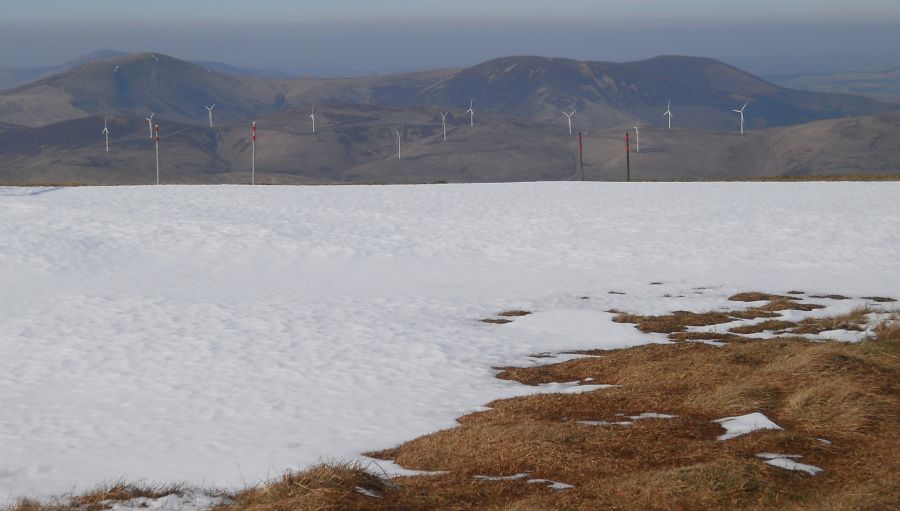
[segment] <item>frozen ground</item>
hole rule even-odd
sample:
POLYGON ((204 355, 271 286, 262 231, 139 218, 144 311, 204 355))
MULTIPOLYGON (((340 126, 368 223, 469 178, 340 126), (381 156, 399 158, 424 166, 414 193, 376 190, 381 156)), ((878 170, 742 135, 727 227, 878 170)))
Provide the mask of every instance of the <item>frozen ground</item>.
POLYGON ((629 346, 663 339, 640 334, 630 325, 611 323, 608 308, 647 313, 721 308, 731 292, 748 290, 900 296, 900 183, 612 184, 602 182, 388 187, 139 187, 38 190, 0 189, 0 483, 0 503, 12 497, 57 494, 120 479, 153 482, 187 482, 204 486, 239 487, 322 460, 354 458, 364 450, 384 448, 454 423, 454 418, 496 399, 536 390, 493 378, 492 365, 543 363, 527 355, 581 348, 629 346), (505 326, 478 322, 510 307, 537 312, 505 326))

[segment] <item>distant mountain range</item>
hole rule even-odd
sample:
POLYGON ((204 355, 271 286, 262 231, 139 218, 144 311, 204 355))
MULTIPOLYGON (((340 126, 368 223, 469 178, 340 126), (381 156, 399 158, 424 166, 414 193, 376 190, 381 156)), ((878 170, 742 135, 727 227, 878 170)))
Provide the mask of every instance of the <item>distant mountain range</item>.
POLYGON ((853 94, 862 95, 886 102, 900 102, 900 68, 880 71, 850 72, 805 74, 786 76, 779 79, 779 84, 788 87, 823 92, 853 94))
POLYGON ((641 118, 645 124, 661 124, 667 102, 672 100, 675 125, 684 128, 729 130, 736 124, 732 110, 749 101, 748 126, 752 128, 792 125, 823 119, 883 113, 898 107, 859 96, 810 92, 779 87, 714 59, 669 56, 622 64, 533 57, 509 57, 492 60, 470 68, 359 78, 291 78, 265 79, 238 73, 226 66, 203 66, 158 54, 142 53, 86 62, 74 68, 0 93, 0 122, 35 126, 93 115, 157 113, 160 117, 187 123, 202 123, 206 116, 204 105, 217 104, 218 119, 225 122, 245 121, 289 108, 319 104, 361 104, 396 108, 423 107, 464 111, 472 100, 478 112, 491 111, 533 121, 561 119, 560 111, 574 108, 580 129, 604 129, 641 118))
MULTIPOLYGON (((64 72, 90 62, 112 59, 126 55, 128 53, 114 50, 103 50, 93 52, 58 65, 29 68, 22 68, 0 69, 0 91, 23 85, 55 74, 64 72)), ((235 66, 225 63, 213 61, 192 61, 197 65, 215 70, 221 73, 236 76, 248 76, 266 79, 281 79, 292 78, 292 74, 276 71, 255 69, 235 66)))
POLYGON ((641 153, 634 156, 634 177, 645 179, 698 179, 811 174, 900 172, 900 116, 897 105, 846 94, 830 94, 782 88, 710 58, 666 57, 621 64, 528 57, 500 58, 469 68, 361 78, 261 78, 226 66, 200 65, 160 54, 142 53, 90 59, 72 68, 0 93, 0 184, 70 182, 93 184, 137 184, 150 182, 153 151, 145 116, 152 112, 163 129, 162 165, 166 182, 248 182, 250 120, 258 121, 260 129, 257 165, 262 183, 396 183, 570 179, 577 177, 577 136, 570 136, 562 110, 575 109, 574 130, 586 132, 586 171, 590 179, 619 179, 624 168, 623 133, 641 118, 641 153), (748 135, 736 135, 738 118, 731 110, 748 101, 748 135), (662 113, 670 99, 674 116, 673 130, 663 129, 662 113), (112 151, 105 153, 100 132, 108 116, 112 151), (448 112, 448 141, 442 141, 440 112, 448 112), (475 127, 469 127, 464 111, 474 101, 475 127), (213 128, 208 127, 206 105, 216 104, 213 128), (318 133, 312 134, 309 112, 316 105, 318 133), (401 130, 402 159, 397 159, 396 129, 401 130))

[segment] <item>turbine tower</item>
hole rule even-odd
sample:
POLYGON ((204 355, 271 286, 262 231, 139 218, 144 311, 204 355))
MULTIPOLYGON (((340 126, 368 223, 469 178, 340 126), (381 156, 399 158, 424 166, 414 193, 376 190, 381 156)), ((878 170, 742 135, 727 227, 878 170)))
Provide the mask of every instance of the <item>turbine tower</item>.
POLYGON ((209 119, 209 126, 213 128, 213 109, 215 108, 216 104, 211 105, 213 106, 206 106, 207 111, 208 109, 209 119))
POLYGON ((474 99, 470 100, 470 108, 466 111, 470 116, 470 127, 474 127, 474 99))
POLYGON ((446 113, 442 112, 440 114, 442 119, 443 139, 445 141, 447 140, 446 123, 446 118, 449 113, 449 112, 446 113))
POLYGON ((668 102, 667 110, 663 115, 664 117, 668 117, 668 129, 671 130, 671 123, 673 116, 673 115, 671 111, 671 101, 668 102))
POLYGON ((398 140, 398 160, 402 159, 401 156, 401 135, 398 129, 394 129, 398 140))
POLYGON ((639 130, 640 120, 638 119, 634 127, 636 138, 636 152, 638 153, 640 152, 639 139, 639 130))
POLYGON ((106 151, 108 154, 109 150, 109 133, 110 133, 108 129, 108 120, 109 119, 105 118, 104 123, 104 128, 101 133, 105 138, 105 143, 106 151))
POLYGON ((568 121, 568 125, 569 133, 571 136, 572 132, 572 118, 575 114, 577 112, 573 109, 571 113, 561 112, 567 117, 568 121))
POLYGON ((151 112, 150 116, 145 118, 148 122, 150 134, 150 138, 153 139, 154 135, 153 134, 153 119, 155 114, 151 112))
POLYGON ((746 108, 748 105, 748 103, 745 103, 741 109, 737 110, 733 110, 733 112, 738 113, 740 116, 740 134, 743 135, 744 133, 744 112, 746 108))
POLYGON ((312 133, 316 134, 315 119, 315 107, 316 106, 312 105, 312 110, 310 116, 309 116, 312 121, 312 133))

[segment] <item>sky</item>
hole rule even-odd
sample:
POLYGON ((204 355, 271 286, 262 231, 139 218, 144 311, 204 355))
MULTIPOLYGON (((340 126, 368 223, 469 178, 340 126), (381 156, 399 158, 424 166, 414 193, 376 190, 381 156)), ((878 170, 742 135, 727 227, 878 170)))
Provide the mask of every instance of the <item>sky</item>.
POLYGON ((536 20, 549 19, 642 20, 699 21, 727 20, 764 21, 774 19, 799 21, 883 21, 887 17, 900 20, 900 3, 895 0, 861 0, 850 2, 843 0, 636 0, 628 1, 598 0, 559 0, 552 2, 545 0, 327 0, 159 0, 136 2, 124 2, 120 0, 35 0, 28 2, 17 2, 15 8, 4 8, 4 16, 9 20, 39 20, 54 19, 72 20, 117 19, 174 20, 205 17, 235 21, 387 20, 410 19, 515 19, 536 20))
POLYGON ((4 6, 0 27, 0 47, 17 49, 0 53, 0 68, 53 65, 96 50, 153 51, 191 60, 217 60, 240 66, 314 75, 375 74, 431 68, 468 66, 495 57, 526 54, 616 61, 633 60, 663 54, 684 54, 715 57, 772 74, 800 69, 804 71, 867 69, 900 66, 900 3, 896 0, 744 0, 633 0, 629 2, 605 0, 379 0, 145 0, 137 3, 118 0, 33 0, 4 6))

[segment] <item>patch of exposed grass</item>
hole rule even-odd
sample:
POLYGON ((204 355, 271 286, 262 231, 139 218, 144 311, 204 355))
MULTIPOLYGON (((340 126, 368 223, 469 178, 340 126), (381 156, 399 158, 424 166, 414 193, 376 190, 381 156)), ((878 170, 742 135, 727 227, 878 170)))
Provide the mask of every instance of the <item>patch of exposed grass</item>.
POLYGON ((261 511, 347 509, 389 509, 378 505, 379 498, 365 495, 359 490, 365 490, 379 494, 389 487, 386 481, 355 464, 321 464, 299 472, 293 472, 285 474, 275 481, 241 492, 234 496, 234 504, 227 508, 249 511, 261 511))
POLYGON ((497 314, 502 317, 521 317, 526 316, 532 314, 531 312, 522 310, 508 310, 497 314))
POLYGON ((512 323, 512 320, 506 319, 487 318, 489 319, 484 319, 480 320, 481 322, 491 324, 496 324, 500 325, 505 324, 512 323))
POLYGON ((876 302, 883 303, 888 303, 897 302, 897 300, 893 298, 885 297, 874 296, 872 297, 864 297, 864 299, 876 302))
POLYGON ((728 298, 729 301, 748 302, 768 301, 779 300, 797 300, 798 298, 790 296, 785 296, 759 292, 742 292, 734 295, 728 298))
POLYGON ((757 310, 771 312, 776 312, 788 310, 809 311, 826 308, 824 305, 807 303, 800 303, 793 300, 796 300, 792 298, 790 299, 775 299, 762 306, 756 308, 757 310))
POLYGON ((837 330, 863 331, 868 323, 869 316, 874 310, 867 307, 860 307, 848 313, 820 318, 808 318, 803 320, 792 332, 799 334, 818 334, 824 331, 837 330))
POLYGON ((880 322, 874 329, 874 333, 883 343, 900 344, 900 316, 895 313, 890 319, 880 322))
POLYGON ((850 298, 848 297, 837 294, 830 294, 828 295, 811 295, 810 298, 819 299, 844 300, 846 300, 850 298))
POLYGON ((729 332, 737 334, 749 334, 758 333, 766 331, 772 331, 774 332, 783 331, 794 327, 798 325, 793 322, 781 320, 766 320, 758 323, 731 328, 729 332))
POLYGON ((757 309, 748 309, 744 310, 727 312, 730 316, 737 319, 748 320, 764 318, 776 318, 781 316, 777 312, 765 311, 757 309))
POLYGON ((676 311, 670 315, 650 316, 645 316, 620 313, 612 320, 619 323, 633 323, 643 332, 665 333, 682 332, 689 326, 707 326, 726 323, 734 321, 729 315, 719 312, 696 313, 687 311, 676 311))

